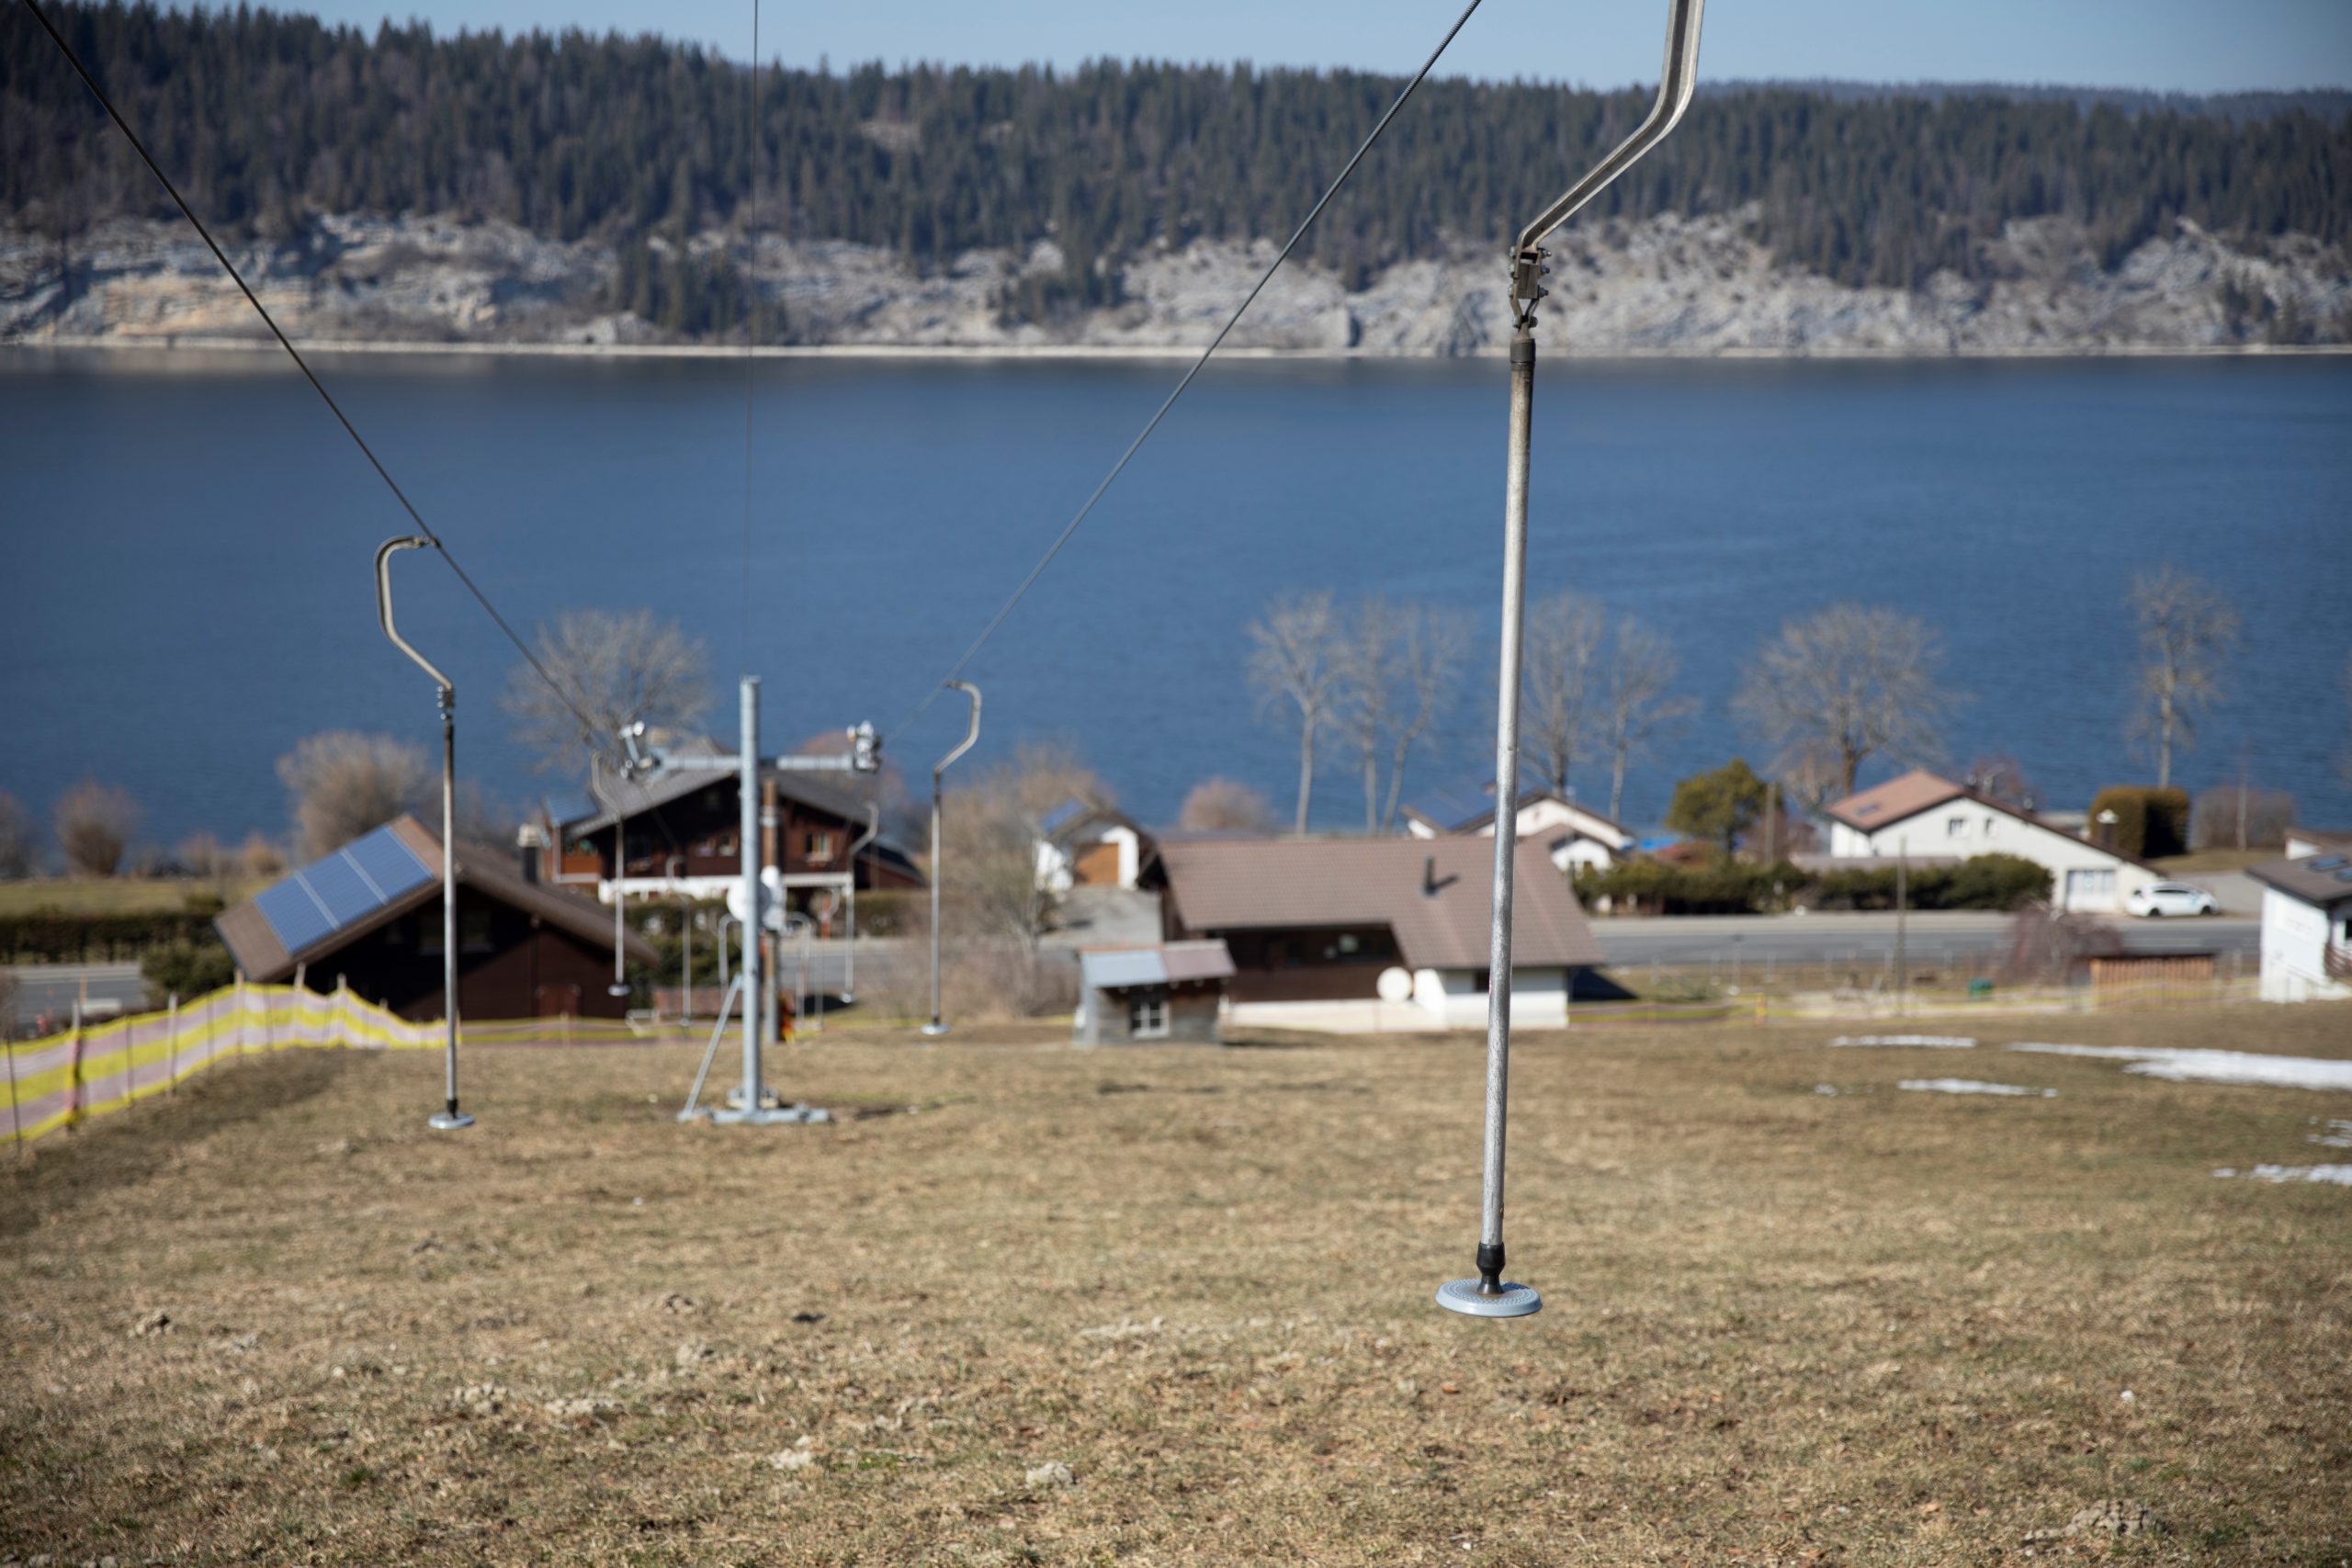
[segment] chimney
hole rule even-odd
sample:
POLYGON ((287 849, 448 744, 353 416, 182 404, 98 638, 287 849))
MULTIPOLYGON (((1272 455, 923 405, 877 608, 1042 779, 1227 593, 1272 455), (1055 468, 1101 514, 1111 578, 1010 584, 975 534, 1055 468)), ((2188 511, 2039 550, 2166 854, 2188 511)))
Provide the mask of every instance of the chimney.
POLYGON ((1440 890, 1436 876, 1434 854, 1425 856, 1423 893, 1424 897, 1434 897, 1440 890))
POLYGON ((537 885, 540 879, 542 857, 551 839, 548 831, 538 824, 526 823, 518 828, 516 837, 520 873, 525 883, 537 885))

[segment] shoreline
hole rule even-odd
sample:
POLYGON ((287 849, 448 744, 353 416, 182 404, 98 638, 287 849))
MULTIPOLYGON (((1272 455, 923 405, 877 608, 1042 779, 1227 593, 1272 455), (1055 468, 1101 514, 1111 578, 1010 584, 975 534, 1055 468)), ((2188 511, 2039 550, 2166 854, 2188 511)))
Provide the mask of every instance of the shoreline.
MULTIPOLYGON (((633 344, 297 338, 297 346, 309 354, 624 360, 859 360, 931 362, 1188 362, 1201 354, 1198 345, 1097 344, 866 344, 762 345, 633 344)), ((2352 344, 2191 345, 2109 344, 1960 349, 1936 354, 1851 348, 1782 350, 1754 348, 1579 355, 1569 344, 1553 348, 1555 357, 1614 363, 1800 362, 1921 364, 2022 360, 2333 358, 2352 355, 2352 344)), ((190 333, 142 338, 73 335, 0 339, 0 353, 198 354, 283 352, 274 338, 190 333)), ((1218 359, 1317 364, 1442 365, 1475 363, 1487 356, 1395 354, 1352 349, 1305 349, 1242 346, 1219 349, 1218 359)))

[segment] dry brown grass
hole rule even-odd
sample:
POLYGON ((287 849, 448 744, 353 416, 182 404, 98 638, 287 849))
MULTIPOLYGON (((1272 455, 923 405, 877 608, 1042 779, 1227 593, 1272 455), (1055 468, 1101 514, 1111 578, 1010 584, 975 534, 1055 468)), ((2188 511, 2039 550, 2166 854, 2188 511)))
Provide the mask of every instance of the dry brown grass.
MULTIPOLYGON (((479 1051, 470 1063, 471 1134, 429 1134, 435 1060, 320 1053, 248 1063, 48 1146, 2 1179, 0 1552, 183 1562, 1985 1562, 2107 1496, 2152 1506, 2169 1531, 2110 1548, 2128 1561, 2337 1562, 2352 1555, 2352 1190, 2213 1179, 2213 1167, 2346 1158, 2306 1141, 2343 1096, 2151 1081, 2079 1058, 1821 1049, 1828 1031, 1793 1027, 1530 1037, 1516 1075, 1512 1270, 1545 1291, 1543 1316, 1499 1325, 1442 1315, 1429 1292, 1467 1266, 1475 1221, 1479 1060, 1473 1040, 1078 1052, 1015 1029, 964 1031, 944 1048, 836 1029, 779 1063, 782 1084, 845 1111, 835 1129, 751 1131, 676 1126, 690 1048, 479 1051), (1897 1078, 1950 1073, 2059 1089, 2056 1100, 1967 1100, 1895 1091, 1897 1078)), ((2352 1010, 2305 1007, 2003 1023, 1994 1036, 2352 1054, 2352 1010)), ((2064 1562, 2110 1549, 2076 1540, 2034 1551, 2064 1562)))

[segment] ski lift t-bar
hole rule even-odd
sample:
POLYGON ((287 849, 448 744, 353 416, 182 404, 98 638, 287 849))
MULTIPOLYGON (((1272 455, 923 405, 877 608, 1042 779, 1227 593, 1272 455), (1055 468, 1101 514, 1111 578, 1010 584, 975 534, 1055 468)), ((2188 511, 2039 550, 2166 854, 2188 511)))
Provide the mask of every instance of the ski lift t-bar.
POLYGON ((1513 876, 1515 867, 1518 739, 1537 303, 1544 295, 1544 240, 1672 131, 1692 98, 1703 0, 1670 0, 1664 64, 1657 97, 1643 124, 1517 235, 1510 255, 1510 294, 1515 331, 1511 343, 1505 547, 1497 721, 1496 798, 1481 1231, 1476 1256, 1476 1278, 1451 1280, 1436 1292, 1437 1304, 1454 1312, 1480 1317, 1519 1317, 1541 1311, 1541 1297, 1533 1288, 1504 1280, 1503 1208, 1511 993, 1513 876))
POLYGON ((390 641, 435 680, 442 729, 443 757, 442 885, 446 1041, 445 1066, 445 1107, 428 1120, 434 1130, 458 1130, 474 1125, 474 1118, 459 1110, 458 1080, 458 1024, 454 861, 454 683, 400 635, 394 622, 389 570, 390 558, 398 551, 429 547, 434 541, 423 536, 401 536, 384 542, 374 557, 380 627, 390 641))
MULTIPOLYGON (((736 772, 741 760, 734 755, 689 754, 680 755, 648 748, 645 744, 647 727, 641 719, 618 731, 626 755, 623 772, 632 777, 658 772, 694 771, 736 772)), ((852 750, 841 754, 784 754, 763 760, 762 765, 781 772, 843 772, 871 773, 880 769, 880 742, 869 720, 845 730, 852 750)))
POLYGON ((961 691, 969 698, 970 709, 967 732, 961 741, 936 763, 932 771, 931 860, 929 870, 931 917, 931 1019, 921 1030, 924 1037, 938 1039, 949 1032, 942 1016, 940 959, 943 790, 943 773, 976 744, 980 731, 982 696, 977 685, 959 680, 951 680, 943 683, 943 690, 961 691))

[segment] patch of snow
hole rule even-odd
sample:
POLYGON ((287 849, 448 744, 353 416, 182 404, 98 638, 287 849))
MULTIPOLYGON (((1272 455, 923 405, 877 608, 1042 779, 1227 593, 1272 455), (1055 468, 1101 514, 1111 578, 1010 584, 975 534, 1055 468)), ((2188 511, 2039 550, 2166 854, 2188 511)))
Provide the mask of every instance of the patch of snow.
POLYGON ((1894 1034, 1837 1038, 1828 1043, 1831 1047, 1905 1047, 1940 1049, 1973 1049, 1978 1043, 1973 1038, 1915 1034, 1894 1034))
POLYGON ((1836 1097, 1839 1092, 1834 1085, 1825 1084, 1816 1084, 1813 1091, 1815 1096, 1836 1097))
POLYGON ((2307 1167, 2291 1167, 2264 1164, 2242 1172, 2231 1168, 2217 1168, 2213 1173, 2218 1178, 2241 1177, 2277 1183, 2298 1182, 2317 1182, 2352 1187, 2352 1165, 2322 1165, 2307 1167))
POLYGON ((2027 1043, 2009 1046, 2015 1052, 2125 1060, 2127 1072, 2177 1082, 2190 1081, 2352 1091, 2352 1061, 2335 1061, 2212 1049, 2141 1048, 2027 1043))
POLYGON ((1981 1081, 1945 1077, 1943 1078, 1902 1080, 1898 1086, 1901 1089, 1931 1092, 2018 1097, 2056 1098, 2057 1090, 1981 1081))
POLYGON ((2335 1119, 2327 1122, 2324 1132, 2308 1135, 2307 1141, 2317 1145, 2333 1148, 2352 1148, 2352 1121, 2335 1119))

